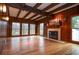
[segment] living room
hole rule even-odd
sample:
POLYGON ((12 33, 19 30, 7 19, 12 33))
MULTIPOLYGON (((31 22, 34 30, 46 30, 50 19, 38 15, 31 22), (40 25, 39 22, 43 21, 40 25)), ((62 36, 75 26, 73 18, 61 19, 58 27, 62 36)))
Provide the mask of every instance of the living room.
POLYGON ((3 55, 78 55, 79 53, 79 3, 0 3, 0 54, 3 55))

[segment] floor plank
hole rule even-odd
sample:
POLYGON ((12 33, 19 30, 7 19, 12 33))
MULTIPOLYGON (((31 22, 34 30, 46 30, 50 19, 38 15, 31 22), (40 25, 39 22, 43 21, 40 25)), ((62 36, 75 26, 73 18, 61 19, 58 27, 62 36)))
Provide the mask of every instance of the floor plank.
MULTIPOLYGON (((24 37, 16 37, 8 38, 4 38, 6 41, 3 46, 4 46, 4 47, 1 54, 4 55, 75 55, 73 54, 78 55, 79 53, 79 45, 74 44, 70 43, 65 43, 67 42, 62 43, 61 41, 57 41, 51 40, 47 38, 39 36, 26 36, 24 37)), ((2 39, 0 38, 0 40, 4 40, 2 39)))

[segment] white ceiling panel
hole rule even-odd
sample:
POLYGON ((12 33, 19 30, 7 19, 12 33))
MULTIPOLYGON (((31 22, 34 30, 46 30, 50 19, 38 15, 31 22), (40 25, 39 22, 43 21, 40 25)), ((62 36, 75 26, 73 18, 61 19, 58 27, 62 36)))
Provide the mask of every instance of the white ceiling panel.
POLYGON ((25 4, 31 7, 33 7, 37 4, 35 3, 27 3, 25 4))
POLYGON ((32 18, 33 21, 34 19, 40 17, 42 15, 38 15, 32 18))
POLYGON ((21 18, 23 18, 28 12, 29 11, 22 10, 19 15, 18 17, 21 18))
POLYGON ((16 17, 19 11, 19 9, 11 7, 9 7, 10 16, 16 17))
POLYGON ((43 10, 44 8, 51 4, 52 3, 44 3, 40 5, 37 9, 43 10))
POLYGON ((29 19, 31 17, 37 13, 35 13, 31 12, 28 16, 27 15, 25 19, 29 19))
POLYGON ((67 3, 61 3, 45 11, 48 12, 55 10, 55 9, 60 7, 66 4, 67 3))

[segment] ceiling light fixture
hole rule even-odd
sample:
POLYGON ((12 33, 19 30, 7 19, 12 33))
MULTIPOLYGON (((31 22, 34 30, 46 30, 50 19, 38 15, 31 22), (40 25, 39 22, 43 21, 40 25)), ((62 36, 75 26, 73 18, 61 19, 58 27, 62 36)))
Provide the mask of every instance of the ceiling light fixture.
POLYGON ((4 4, 0 4, 0 12, 2 13, 6 13, 7 12, 6 5, 4 4))

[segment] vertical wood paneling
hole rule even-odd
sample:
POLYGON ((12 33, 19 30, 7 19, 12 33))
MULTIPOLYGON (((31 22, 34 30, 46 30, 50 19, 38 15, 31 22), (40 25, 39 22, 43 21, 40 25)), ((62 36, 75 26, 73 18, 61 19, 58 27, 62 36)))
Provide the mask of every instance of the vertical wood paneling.
MULTIPOLYGON (((79 6, 72 8, 62 12, 58 13, 53 16, 54 19, 52 20, 57 19, 58 19, 62 21, 62 26, 60 27, 61 29, 61 40, 68 41, 69 43, 72 39, 72 33, 71 29, 72 31, 71 24, 71 18, 74 16, 79 15, 79 7, 78 9, 79 6)), ((53 25, 49 25, 47 29, 52 28, 54 28, 53 25)))

